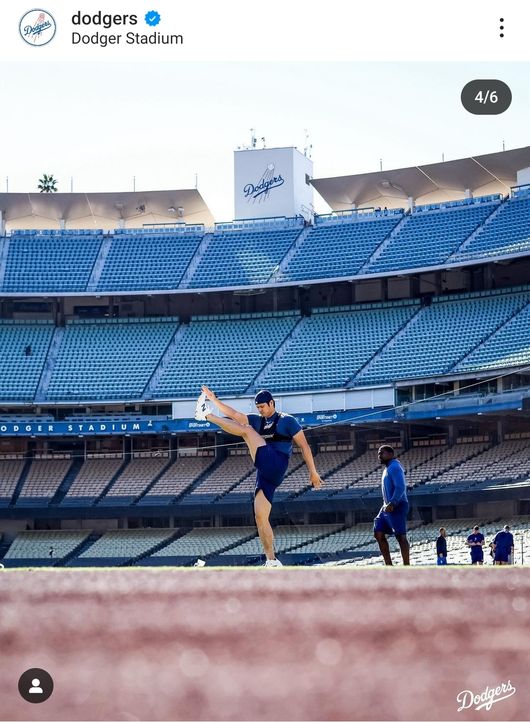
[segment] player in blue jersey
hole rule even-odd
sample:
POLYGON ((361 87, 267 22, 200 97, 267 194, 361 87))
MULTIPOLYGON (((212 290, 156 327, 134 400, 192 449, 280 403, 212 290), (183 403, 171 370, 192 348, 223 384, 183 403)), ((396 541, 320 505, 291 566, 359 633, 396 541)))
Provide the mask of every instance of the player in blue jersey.
POLYGON ((447 548, 446 529, 442 526, 439 530, 439 536, 436 541, 437 565, 447 565, 447 548))
POLYGON ((294 442, 300 447, 305 462, 309 470, 309 479, 313 489, 320 489, 322 481, 316 469, 312 453, 301 426, 293 416, 276 411, 274 399, 270 391, 262 390, 255 396, 255 403, 258 413, 249 415, 237 411, 218 399, 213 391, 203 385, 197 404, 195 418, 199 420, 207 420, 217 425, 226 432, 243 438, 247 445, 252 459, 257 470, 256 486, 254 496, 254 512, 258 531, 266 558, 265 566, 270 567, 282 566, 281 562, 275 558, 273 532, 269 519, 275 490, 281 483, 286 473, 294 442), (218 410, 228 418, 219 417, 212 413, 212 405, 216 406, 218 410))
POLYGON ((392 565, 387 535, 394 533, 400 547, 404 565, 409 565, 409 545, 407 537, 407 517, 409 508, 404 471, 400 463, 395 457, 394 449, 390 446, 384 445, 378 449, 379 462, 385 466, 382 476, 382 485, 383 505, 374 521, 374 536, 378 542, 380 550, 386 565, 392 565))
POLYGON ((478 525, 473 526, 473 532, 467 537, 466 544, 470 548, 471 558, 471 563, 473 564, 483 565, 484 560, 483 547, 485 543, 485 539, 482 533, 480 533, 480 529, 478 525))
POLYGON ((509 526, 505 525, 502 531, 497 533, 493 541, 494 560, 494 564, 499 565, 504 565, 513 563, 514 551, 514 539, 509 526))

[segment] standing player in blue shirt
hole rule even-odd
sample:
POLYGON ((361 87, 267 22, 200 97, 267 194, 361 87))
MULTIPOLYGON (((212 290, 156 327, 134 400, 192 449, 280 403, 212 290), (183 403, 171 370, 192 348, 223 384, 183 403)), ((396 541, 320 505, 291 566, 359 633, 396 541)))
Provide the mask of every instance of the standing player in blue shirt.
POLYGON ((479 526, 475 525, 473 528, 473 532, 467 538, 466 543, 469 548, 470 546, 471 562, 473 564, 483 565, 484 558, 483 551, 485 540, 484 536, 480 532, 479 526))
POLYGON ((286 473, 293 447, 293 441, 300 447, 305 462, 309 469, 309 479, 314 489, 320 489, 322 481, 316 469, 312 453, 301 426, 293 416, 276 411, 274 399, 270 391, 262 390, 255 396, 255 403, 258 413, 246 415, 221 402, 208 387, 203 386, 197 404, 195 418, 199 420, 207 420, 219 426, 226 432, 244 438, 257 471, 254 499, 254 510, 257 528, 266 556, 266 567, 278 567, 283 565, 275 557, 273 531, 269 520, 274 492, 281 483, 286 473), (215 405, 227 418, 222 418, 213 414, 211 404, 215 405))
POLYGON ((404 565, 409 565, 409 545, 407 537, 407 517, 409 508, 404 471, 400 463, 395 457, 393 447, 384 444, 378 451, 378 459, 385 467, 382 476, 382 485, 383 505, 374 521, 374 536, 377 540, 386 565, 392 565, 391 557, 387 538, 387 534, 394 534, 400 547, 404 565))
POLYGON ((446 530, 443 526, 439 530, 439 536, 436 541, 437 565, 447 565, 447 549, 446 530))
POLYGON ((509 526, 505 525, 502 532, 497 533, 493 541, 494 547, 493 546, 494 554, 494 564, 501 565, 509 564, 513 561, 514 545, 514 539, 509 526))

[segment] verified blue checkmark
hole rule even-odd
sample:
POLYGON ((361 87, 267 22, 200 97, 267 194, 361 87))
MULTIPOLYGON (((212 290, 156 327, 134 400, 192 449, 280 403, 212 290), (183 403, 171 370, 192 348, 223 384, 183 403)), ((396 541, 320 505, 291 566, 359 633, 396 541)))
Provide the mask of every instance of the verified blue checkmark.
POLYGON ((153 27, 159 24, 161 18, 160 14, 156 11, 152 10, 152 11, 147 12, 145 16, 145 20, 146 24, 153 27))

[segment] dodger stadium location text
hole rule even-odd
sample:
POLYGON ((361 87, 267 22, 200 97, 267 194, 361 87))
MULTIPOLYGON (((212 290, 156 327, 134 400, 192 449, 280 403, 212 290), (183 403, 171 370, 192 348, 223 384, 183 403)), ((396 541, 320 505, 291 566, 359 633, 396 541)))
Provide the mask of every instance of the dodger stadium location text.
POLYGON ((108 34, 100 32, 96 32, 92 34, 83 34, 76 32, 72 32, 72 44, 77 45, 81 44, 86 45, 96 45, 100 47, 105 47, 109 45, 182 45, 184 41, 182 34, 165 34, 158 32, 154 32, 146 34, 130 31, 124 34, 108 34))

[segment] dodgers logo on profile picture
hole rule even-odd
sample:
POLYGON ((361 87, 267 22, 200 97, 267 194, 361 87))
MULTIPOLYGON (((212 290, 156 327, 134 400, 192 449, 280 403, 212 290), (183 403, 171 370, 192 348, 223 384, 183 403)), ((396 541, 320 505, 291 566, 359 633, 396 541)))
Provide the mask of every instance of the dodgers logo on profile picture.
POLYGON ((53 38, 56 31, 56 24, 52 15, 47 11, 40 9, 33 9, 25 14, 20 20, 19 29, 20 34, 24 41, 30 45, 37 46, 47 45, 53 38))

